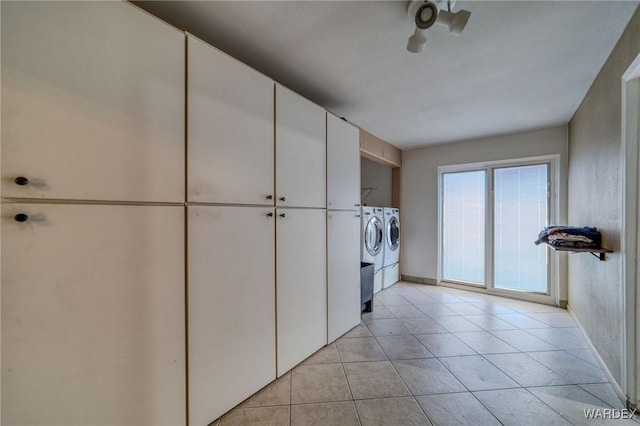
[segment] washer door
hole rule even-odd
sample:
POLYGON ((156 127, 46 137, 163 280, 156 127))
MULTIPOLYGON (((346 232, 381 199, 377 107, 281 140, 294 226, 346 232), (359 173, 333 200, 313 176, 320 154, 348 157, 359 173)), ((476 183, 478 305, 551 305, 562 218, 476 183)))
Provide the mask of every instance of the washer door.
POLYGON ((399 245, 399 236, 400 238, 399 224, 398 217, 392 216, 387 225, 387 243, 388 247, 394 251, 398 249, 399 245))
POLYGON ((383 224, 379 217, 375 216, 368 221, 365 230, 365 245, 366 249, 371 256, 375 256, 379 254, 383 246, 383 224))

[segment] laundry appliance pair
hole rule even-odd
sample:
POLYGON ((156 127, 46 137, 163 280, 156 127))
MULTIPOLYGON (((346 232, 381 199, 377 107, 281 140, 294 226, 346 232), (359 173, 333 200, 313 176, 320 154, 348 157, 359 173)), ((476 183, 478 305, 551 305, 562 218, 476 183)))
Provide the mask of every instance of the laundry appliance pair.
POLYGON ((374 293, 393 284, 399 280, 400 225, 399 209, 395 208, 388 208, 365 206, 362 209, 362 261, 375 264, 374 283, 374 293))

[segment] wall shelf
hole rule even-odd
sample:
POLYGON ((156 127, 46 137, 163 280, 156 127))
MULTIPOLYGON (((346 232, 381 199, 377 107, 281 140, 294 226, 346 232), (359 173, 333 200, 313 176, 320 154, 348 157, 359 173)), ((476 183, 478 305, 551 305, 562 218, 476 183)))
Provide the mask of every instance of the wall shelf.
POLYGON ((555 251, 566 251, 574 253, 590 253, 601 261, 605 261, 605 253, 612 253, 613 250, 606 248, 594 248, 564 247, 560 247, 546 244, 555 251))

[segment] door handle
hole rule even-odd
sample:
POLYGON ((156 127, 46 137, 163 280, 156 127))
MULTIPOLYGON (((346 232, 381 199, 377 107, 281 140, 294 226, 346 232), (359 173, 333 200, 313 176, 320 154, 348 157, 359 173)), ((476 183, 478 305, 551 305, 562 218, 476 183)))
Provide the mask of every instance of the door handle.
POLYGON ((28 215, 23 213, 19 213, 14 216, 15 221, 20 222, 24 222, 28 221, 29 217, 28 215))
POLYGON ((24 186, 29 184, 29 179, 25 177, 21 176, 14 178, 14 181, 17 185, 24 186))

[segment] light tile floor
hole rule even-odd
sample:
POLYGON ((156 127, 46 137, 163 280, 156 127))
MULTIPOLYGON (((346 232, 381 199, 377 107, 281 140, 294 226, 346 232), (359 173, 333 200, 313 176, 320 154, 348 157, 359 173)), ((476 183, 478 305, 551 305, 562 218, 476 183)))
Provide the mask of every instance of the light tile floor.
POLYGON ((586 420, 584 409, 624 409, 623 404, 619 401, 571 316, 563 309, 454 289, 400 282, 376 295, 373 312, 362 314, 362 323, 333 343, 320 350, 290 372, 273 382, 212 424, 216 426, 241 425, 403 426, 408 425, 554 425, 639 424, 629 420, 586 420))

